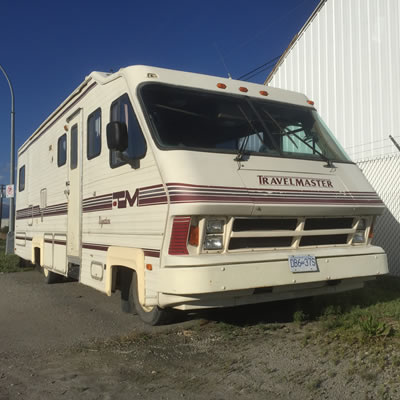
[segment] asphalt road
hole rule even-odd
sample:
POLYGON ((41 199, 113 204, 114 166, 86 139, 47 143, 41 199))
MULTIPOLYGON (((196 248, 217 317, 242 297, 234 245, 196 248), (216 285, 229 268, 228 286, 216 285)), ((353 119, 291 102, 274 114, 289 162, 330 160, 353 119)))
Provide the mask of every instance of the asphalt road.
POLYGON ((125 314, 120 311, 120 299, 118 291, 111 297, 76 282, 66 282, 48 285, 44 283, 42 275, 36 271, 29 271, 6 274, 0 274, 0 353, 7 352, 42 351, 47 349, 62 348, 76 343, 128 334, 134 331, 147 331, 157 329, 143 324, 136 315, 125 314))

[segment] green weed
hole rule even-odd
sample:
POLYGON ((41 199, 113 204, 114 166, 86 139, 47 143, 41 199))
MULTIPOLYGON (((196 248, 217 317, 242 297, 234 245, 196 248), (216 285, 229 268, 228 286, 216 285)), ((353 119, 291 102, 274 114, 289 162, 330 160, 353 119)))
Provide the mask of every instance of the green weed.
POLYGON ((20 260, 18 256, 12 255, 5 255, 5 248, 6 244, 5 240, 0 240, 0 273, 4 273, 17 272, 23 270, 20 266, 20 260))
POLYGON ((299 311, 295 311, 293 315, 293 321, 298 324, 300 325, 307 320, 307 316, 304 312, 303 310, 297 310, 299 311))
POLYGON ((375 316, 371 314, 364 318, 365 319, 360 320, 359 325, 364 336, 372 338, 375 337, 387 337, 393 335, 393 330, 391 326, 382 321, 378 320, 375 316))

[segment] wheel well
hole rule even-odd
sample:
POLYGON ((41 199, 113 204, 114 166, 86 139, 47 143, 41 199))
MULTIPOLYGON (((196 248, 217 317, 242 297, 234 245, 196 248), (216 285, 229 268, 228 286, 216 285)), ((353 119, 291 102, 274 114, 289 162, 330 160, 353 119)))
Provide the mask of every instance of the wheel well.
POLYGON ((117 290, 121 290, 121 298, 124 300, 128 300, 129 296, 129 292, 134 271, 130 268, 122 266, 113 266, 113 291, 117 290))
POLYGON ((34 264, 38 266, 40 266, 40 248, 36 247, 34 249, 34 264))

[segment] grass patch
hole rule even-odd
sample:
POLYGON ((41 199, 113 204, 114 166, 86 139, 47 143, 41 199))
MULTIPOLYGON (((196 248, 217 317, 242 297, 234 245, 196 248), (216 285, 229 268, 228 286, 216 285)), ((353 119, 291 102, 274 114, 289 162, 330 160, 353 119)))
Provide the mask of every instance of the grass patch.
POLYGON ((0 239, 0 273, 5 273, 16 272, 24 270, 31 269, 32 268, 21 268, 20 264, 20 260, 18 256, 14 255, 5 255, 6 240, 0 239))
POLYGON ((298 324, 305 314, 310 320, 318 321, 318 328, 323 335, 334 339, 343 338, 351 342, 367 342, 379 340, 385 340, 390 337, 400 338, 400 279, 396 277, 381 277, 375 281, 368 282, 364 288, 359 290, 332 295, 316 297, 311 301, 306 302, 294 316, 293 320, 298 324))

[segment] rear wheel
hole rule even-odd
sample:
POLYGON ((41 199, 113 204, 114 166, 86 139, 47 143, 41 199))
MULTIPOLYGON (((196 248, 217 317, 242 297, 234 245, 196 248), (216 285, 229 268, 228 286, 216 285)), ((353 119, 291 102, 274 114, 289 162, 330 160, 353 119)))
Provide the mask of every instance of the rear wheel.
POLYGON ((153 325, 159 325, 166 324, 172 321, 173 317, 173 309, 163 309, 157 306, 147 307, 142 306, 139 301, 138 293, 137 276, 135 272, 133 272, 132 277, 129 294, 129 301, 132 309, 134 308, 142 321, 148 324, 153 325))
POLYGON ((42 271, 45 279, 45 281, 47 284, 51 284, 55 283, 60 282, 61 278, 61 276, 60 275, 48 270, 46 267, 42 267, 42 271))

